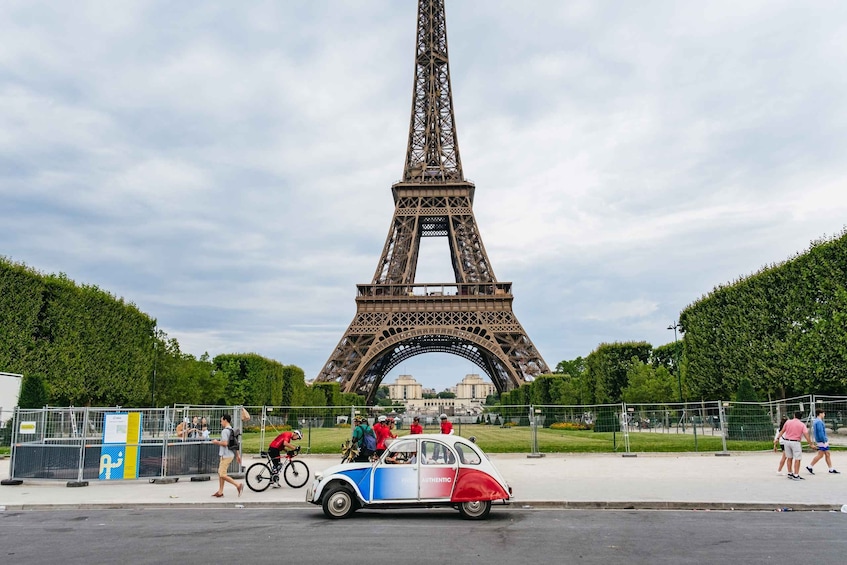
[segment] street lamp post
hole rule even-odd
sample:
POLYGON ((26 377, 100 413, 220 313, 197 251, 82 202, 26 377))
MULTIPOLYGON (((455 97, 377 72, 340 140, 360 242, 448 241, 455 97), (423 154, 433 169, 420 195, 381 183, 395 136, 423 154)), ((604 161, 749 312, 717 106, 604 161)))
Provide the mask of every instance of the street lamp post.
POLYGON ((674 331, 674 353, 677 376, 678 382, 679 400, 682 406, 682 415, 681 419, 683 434, 685 431, 685 424, 686 412, 682 394, 681 379, 681 371, 679 358, 678 335, 677 330, 681 328, 677 320, 675 321, 666 329, 674 331))
POLYGON ((666 329, 674 331, 674 354, 678 383, 679 399, 681 404, 683 402, 683 398, 681 384, 681 371, 679 355, 678 338, 677 330, 682 328, 677 321, 675 321, 666 329))

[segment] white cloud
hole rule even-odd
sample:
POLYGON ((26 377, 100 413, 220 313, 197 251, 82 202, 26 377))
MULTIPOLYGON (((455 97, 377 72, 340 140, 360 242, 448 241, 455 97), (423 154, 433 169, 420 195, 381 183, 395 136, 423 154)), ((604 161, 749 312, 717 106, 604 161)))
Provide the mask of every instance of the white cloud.
MULTIPOLYGON (((401 174, 408 133, 414 39, 414 3, 367 0, 352 3, 299 2, 297 11, 277 2, 177 4, 170 2, 75 3, 7 2, 0 19, 0 193, 5 214, 0 253, 46 272, 64 272, 79 282, 95 284, 136 303, 193 354, 252 351, 300 366, 313 378, 353 317, 355 284, 370 282, 392 217, 391 185, 401 174)), ((794 2, 713 2, 708 4, 533 1, 528 5, 492 0, 482 12, 477 3, 447 2, 456 119, 465 175, 477 184, 475 214, 497 278, 514 282, 516 314, 549 364, 588 353, 601 342, 643 339, 658 345, 673 339, 665 328, 685 306, 715 286, 806 249, 810 240, 842 230, 847 216, 847 130, 844 22, 847 8, 840 2, 816 2, 815 11, 794 2)), ((404 364, 440 389, 477 370, 462 361, 427 355, 404 364)), ((423 253, 420 275, 450 276, 445 244, 423 253)))

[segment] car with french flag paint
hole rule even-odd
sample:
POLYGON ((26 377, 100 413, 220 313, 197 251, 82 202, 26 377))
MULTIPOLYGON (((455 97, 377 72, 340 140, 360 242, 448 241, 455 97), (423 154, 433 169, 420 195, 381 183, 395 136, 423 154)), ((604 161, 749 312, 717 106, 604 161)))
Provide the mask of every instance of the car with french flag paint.
POLYGON ((511 488, 486 455, 472 440, 456 435, 422 434, 403 436, 393 441, 379 459, 372 462, 342 463, 315 474, 315 480, 307 490, 306 501, 321 506, 326 516, 335 519, 345 518, 361 508, 377 509, 429 507, 454 507, 465 519, 479 520, 487 517, 493 503, 508 504, 512 497, 511 488))

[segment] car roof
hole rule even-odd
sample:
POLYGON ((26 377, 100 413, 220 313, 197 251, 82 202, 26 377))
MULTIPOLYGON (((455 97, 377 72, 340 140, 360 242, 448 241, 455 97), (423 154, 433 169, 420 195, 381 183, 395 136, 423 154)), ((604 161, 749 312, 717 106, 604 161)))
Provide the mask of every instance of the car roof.
POLYGON ((474 445, 478 450, 482 451, 476 444, 466 437, 456 435, 444 434, 408 434, 406 435, 398 436, 395 441, 400 441, 408 439, 421 439, 434 440, 442 442, 452 446, 454 444, 458 441, 464 443, 474 445))

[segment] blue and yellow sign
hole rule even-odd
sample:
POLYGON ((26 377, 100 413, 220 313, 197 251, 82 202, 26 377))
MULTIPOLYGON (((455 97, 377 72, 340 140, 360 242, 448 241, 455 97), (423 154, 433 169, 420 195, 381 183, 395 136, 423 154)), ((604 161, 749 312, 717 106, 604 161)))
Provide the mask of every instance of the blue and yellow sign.
POLYGON ((109 480, 134 479, 138 477, 139 467, 139 445, 141 437, 141 412, 132 412, 130 413, 108 413, 104 414, 103 443, 101 450, 99 473, 99 480, 109 480))

